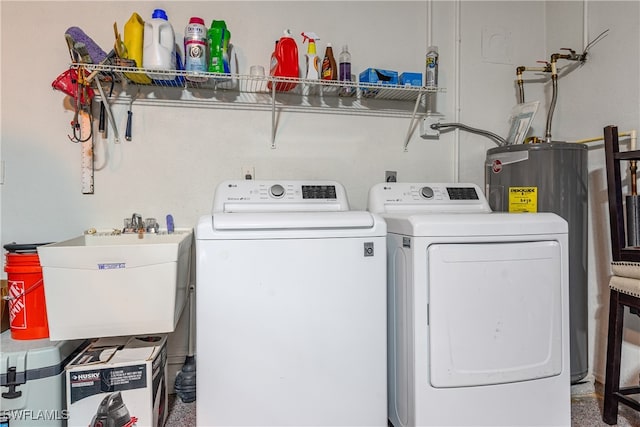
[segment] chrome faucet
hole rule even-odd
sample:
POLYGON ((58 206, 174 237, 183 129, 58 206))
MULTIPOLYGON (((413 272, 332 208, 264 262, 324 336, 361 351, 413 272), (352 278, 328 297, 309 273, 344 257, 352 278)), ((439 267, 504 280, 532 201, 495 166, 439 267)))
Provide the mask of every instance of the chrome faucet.
POLYGON ((135 232, 141 229, 144 229, 144 225, 142 217, 142 215, 135 213, 132 214, 131 222, 131 226, 135 232))

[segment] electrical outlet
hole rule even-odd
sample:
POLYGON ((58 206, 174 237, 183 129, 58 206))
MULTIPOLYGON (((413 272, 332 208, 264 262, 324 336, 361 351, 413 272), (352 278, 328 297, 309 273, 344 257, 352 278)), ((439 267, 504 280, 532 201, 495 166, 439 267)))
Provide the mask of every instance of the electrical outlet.
POLYGON ((385 182, 396 182, 397 180, 397 172, 395 171, 385 171, 385 182))
POLYGON ((251 180, 255 179, 255 167, 251 166, 246 166, 242 168, 242 178, 246 180, 251 180))

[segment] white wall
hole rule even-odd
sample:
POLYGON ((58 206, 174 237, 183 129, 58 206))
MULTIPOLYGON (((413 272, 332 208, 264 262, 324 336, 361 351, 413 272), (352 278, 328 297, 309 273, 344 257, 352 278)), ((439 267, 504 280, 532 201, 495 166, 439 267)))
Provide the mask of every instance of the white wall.
MULTIPOLYGON (((505 134, 509 110, 517 102, 514 82, 516 65, 534 65, 562 47, 582 48, 584 2, 495 1, 443 2, 178 2, 0 2, 2 46, 1 158, 6 164, 5 183, 0 186, 1 243, 54 241, 72 237, 91 227, 120 227, 123 218, 136 212, 160 218, 171 212, 180 226, 193 226, 199 216, 209 214, 214 188, 222 179, 241 178, 242 166, 255 166, 257 179, 288 178, 323 178, 340 180, 346 187, 353 209, 364 209, 368 187, 384 179, 384 170, 396 170, 402 181, 472 181, 482 186, 485 151, 495 145, 489 140, 469 133, 444 132, 438 140, 423 140, 414 132, 407 153, 402 150, 409 119, 326 114, 287 113, 280 116, 276 149, 270 149, 271 113, 263 111, 181 108, 163 108, 143 102, 133 103, 133 141, 115 145, 112 138, 97 141, 95 195, 80 194, 80 147, 67 139, 73 114, 63 107, 64 94, 50 89, 51 82, 68 67, 69 57, 63 35, 68 26, 80 26, 107 52, 113 44, 113 22, 117 20, 120 31, 134 10, 147 19, 154 7, 164 7, 179 36, 190 16, 225 20, 240 54, 240 73, 246 73, 250 64, 267 66, 274 42, 287 27, 296 35, 305 29, 319 34, 318 51, 321 55, 328 41, 336 48, 348 42, 356 73, 369 66, 422 72, 428 41, 440 47, 440 85, 447 89, 437 95, 437 106, 447 119, 505 134), (24 31, 25 22, 38 31, 24 31)), ((610 27, 610 35, 593 49, 588 62, 560 81, 560 95, 554 118, 554 139, 569 140, 602 134, 602 126, 615 122, 623 128, 638 127, 638 83, 639 15, 637 2, 588 1, 586 8, 588 38, 610 27)), ((589 276, 592 368, 602 380, 607 303, 606 280, 609 274, 608 230, 602 154, 597 142, 590 151, 590 219, 589 276)), ((541 108, 533 126, 537 134, 543 134, 548 98, 548 83, 529 83, 526 88, 527 100, 541 100, 541 108)), ((625 356, 637 354, 640 344, 640 326, 637 322, 628 329, 625 356)), ((123 133, 127 104, 118 102, 113 109, 123 133)), ((622 376, 627 380, 637 378, 638 367, 625 362, 622 376)), ((299 43, 301 56, 306 49, 299 43)))
MULTIPOLYGON (((539 31, 545 20, 545 4, 541 2, 471 2, 462 2, 461 13, 460 121, 467 125, 487 130, 505 136, 509 127, 508 119, 511 109, 518 101, 515 87, 516 67, 520 65, 535 65, 537 59, 546 57, 545 48, 545 31, 539 31)), ((484 185, 484 159, 487 149, 497 146, 491 139, 471 133, 460 132, 459 175, 460 181, 468 181, 484 185)), ((527 100, 539 100, 542 94, 541 85, 534 84, 526 88, 527 100)), ((538 129, 545 124, 540 113, 536 118, 533 127, 538 129)))

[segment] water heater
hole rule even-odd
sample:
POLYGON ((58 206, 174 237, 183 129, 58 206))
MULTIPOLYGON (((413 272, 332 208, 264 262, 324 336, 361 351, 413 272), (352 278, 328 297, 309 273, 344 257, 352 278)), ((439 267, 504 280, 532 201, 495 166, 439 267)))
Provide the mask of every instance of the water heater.
POLYGON ((549 143, 506 145, 488 150, 485 163, 485 174, 486 196, 493 211, 514 212, 554 212, 568 221, 569 229, 570 354, 571 374, 571 382, 575 383, 585 377, 588 371, 587 254, 588 177, 587 158, 587 147, 581 144, 558 142, 549 143))

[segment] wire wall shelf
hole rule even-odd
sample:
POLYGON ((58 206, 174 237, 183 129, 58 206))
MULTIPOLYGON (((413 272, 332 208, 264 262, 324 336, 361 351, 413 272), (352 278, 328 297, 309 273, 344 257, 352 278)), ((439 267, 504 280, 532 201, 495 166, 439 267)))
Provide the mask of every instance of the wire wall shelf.
MULTIPOLYGON (((93 85, 105 85, 112 82, 120 84, 129 97, 136 93, 136 103, 180 107, 272 110, 272 147, 275 148, 277 113, 286 111, 340 114, 369 115, 387 117, 411 117, 410 132, 414 129, 417 118, 423 116, 428 96, 445 91, 441 88, 377 84, 349 81, 338 81, 316 80, 259 75, 207 73, 195 73, 182 70, 155 70, 124 66, 99 64, 73 64, 72 68, 84 67, 87 80, 93 85)), ((410 137, 408 132, 405 148, 410 137)))

